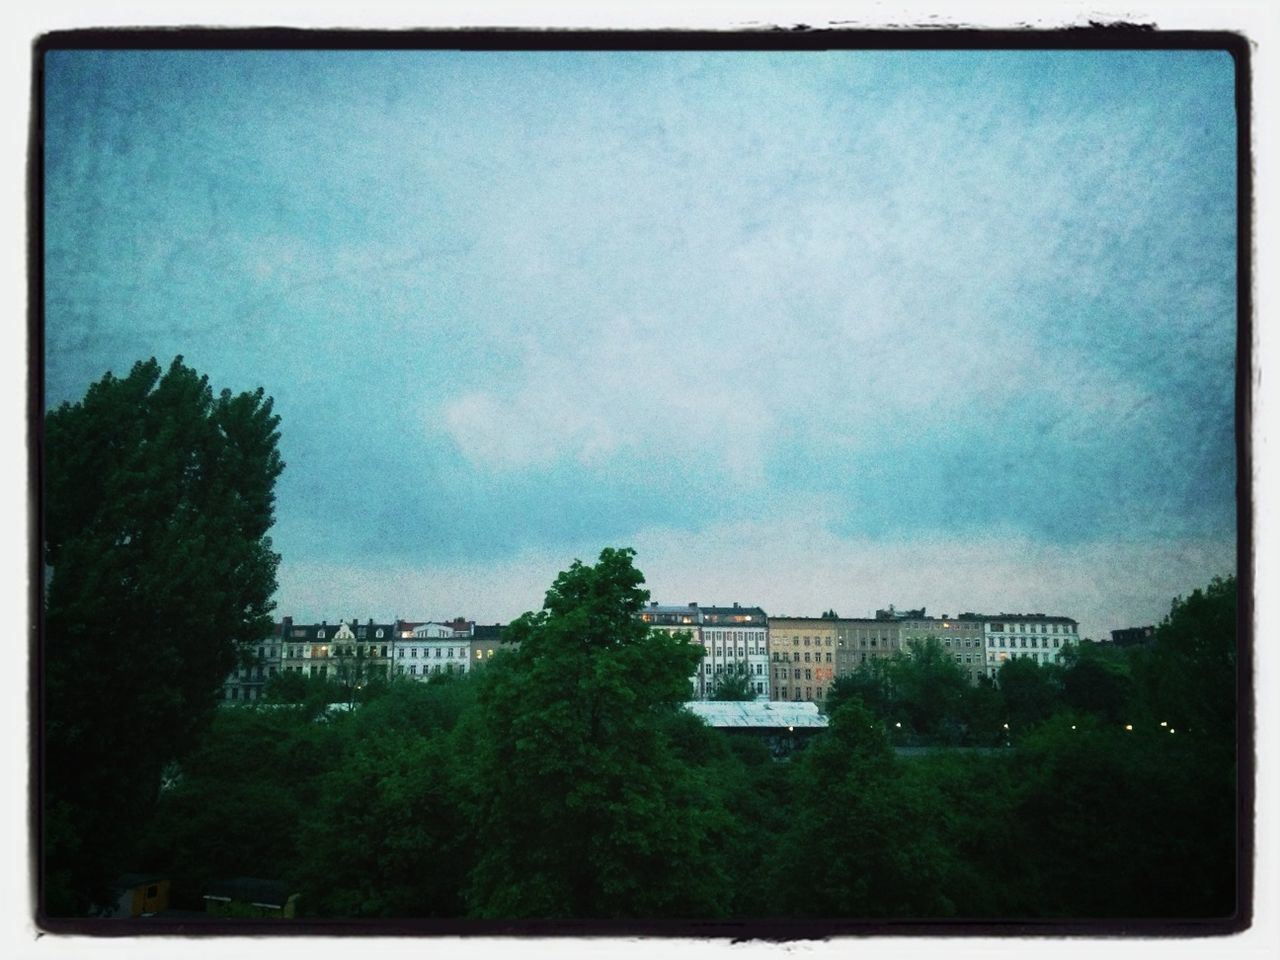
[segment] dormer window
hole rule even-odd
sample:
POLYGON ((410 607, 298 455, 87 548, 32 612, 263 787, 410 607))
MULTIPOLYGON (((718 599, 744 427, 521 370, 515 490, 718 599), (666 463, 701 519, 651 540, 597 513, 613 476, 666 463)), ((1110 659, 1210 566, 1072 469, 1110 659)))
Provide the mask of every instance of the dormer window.
POLYGON ((326 635, 325 630, 319 630, 317 633, 317 639, 325 639, 326 635))
POLYGON ((375 635, 376 638, 379 639, 383 638, 383 630, 380 628, 376 630, 375 635))

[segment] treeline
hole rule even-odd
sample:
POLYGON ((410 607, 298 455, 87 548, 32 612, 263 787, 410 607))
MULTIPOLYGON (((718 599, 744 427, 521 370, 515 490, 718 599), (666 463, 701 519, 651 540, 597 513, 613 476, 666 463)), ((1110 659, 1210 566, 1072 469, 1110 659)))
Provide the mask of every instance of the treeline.
POLYGON ((471 675, 394 682, 361 690, 363 704, 354 712, 322 712, 332 690, 275 688, 280 698, 303 704, 224 708, 161 797, 128 870, 159 870, 171 877, 176 906, 195 906, 209 881, 244 874, 282 880, 301 895, 299 914, 319 917, 968 918, 1228 917, 1236 911, 1235 580, 1220 580, 1174 605, 1151 650, 1116 651, 1084 647, 1060 669, 1010 661, 992 686, 970 687, 948 657, 932 644, 837 683, 830 706, 832 726, 786 763, 773 762, 760 742, 710 729, 680 708, 702 649, 677 636, 649 632, 634 616, 648 598, 630 550, 605 550, 594 567, 576 563, 555 581, 540 612, 517 619, 510 635, 522 643, 471 675), (896 743, 989 746, 984 752, 943 749, 903 759, 894 753, 896 743))

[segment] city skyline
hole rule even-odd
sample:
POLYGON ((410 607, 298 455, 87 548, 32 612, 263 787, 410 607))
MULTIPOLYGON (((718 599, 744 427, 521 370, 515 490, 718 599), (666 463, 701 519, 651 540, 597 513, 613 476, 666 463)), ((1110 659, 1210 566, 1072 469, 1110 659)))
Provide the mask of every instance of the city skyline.
POLYGON ((852 51, 755 53, 154 51, 53 51, 46 62, 45 273, 46 403, 75 400, 109 369, 122 376, 136 359, 182 355, 218 389, 265 387, 282 419, 275 547, 283 555, 275 615, 307 622, 348 615, 506 622, 540 603, 557 572, 610 546, 633 546, 655 601, 759 605, 772 615, 867 614, 890 603, 944 613, 1038 611, 1075 617, 1085 637, 1160 620, 1172 599, 1235 569, 1236 134, 1232 59, 1216 51, 852 51))

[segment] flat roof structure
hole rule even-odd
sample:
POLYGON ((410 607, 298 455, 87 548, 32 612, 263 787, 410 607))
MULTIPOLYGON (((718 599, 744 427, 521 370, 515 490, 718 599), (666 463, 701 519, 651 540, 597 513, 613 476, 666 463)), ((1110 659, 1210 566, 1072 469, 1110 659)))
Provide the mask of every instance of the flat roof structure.
POLYGON ((693 701, 684 704, 685 708, 713 727, 724 729, 792 729, 820 730, 829 726, 828 718, 820 713, 816 704, 806 701, 693 701))

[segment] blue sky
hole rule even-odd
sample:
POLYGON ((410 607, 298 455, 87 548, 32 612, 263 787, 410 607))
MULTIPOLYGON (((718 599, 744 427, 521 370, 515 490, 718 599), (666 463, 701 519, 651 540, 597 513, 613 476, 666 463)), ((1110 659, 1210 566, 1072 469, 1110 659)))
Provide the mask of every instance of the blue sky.
POLYGON ((493 622, 536 606, 555 572, 607 545, 635 545, 656 600, 758 603, 771 613, 863 615, 890 602, 939 612, 1033 610, 1077 616, 1087 635, 1160 618, 1171 598, 1234 568, 1235 135, 1233 62, 1222 52, 405 53, 53 52, 46 73, 46 369, 48 405, 79 397, 103 372, 181 353, 219 387, 267 389, 281 415, 286 470, 278 487, 279 613, 308 618, 462 615, 493 622))

